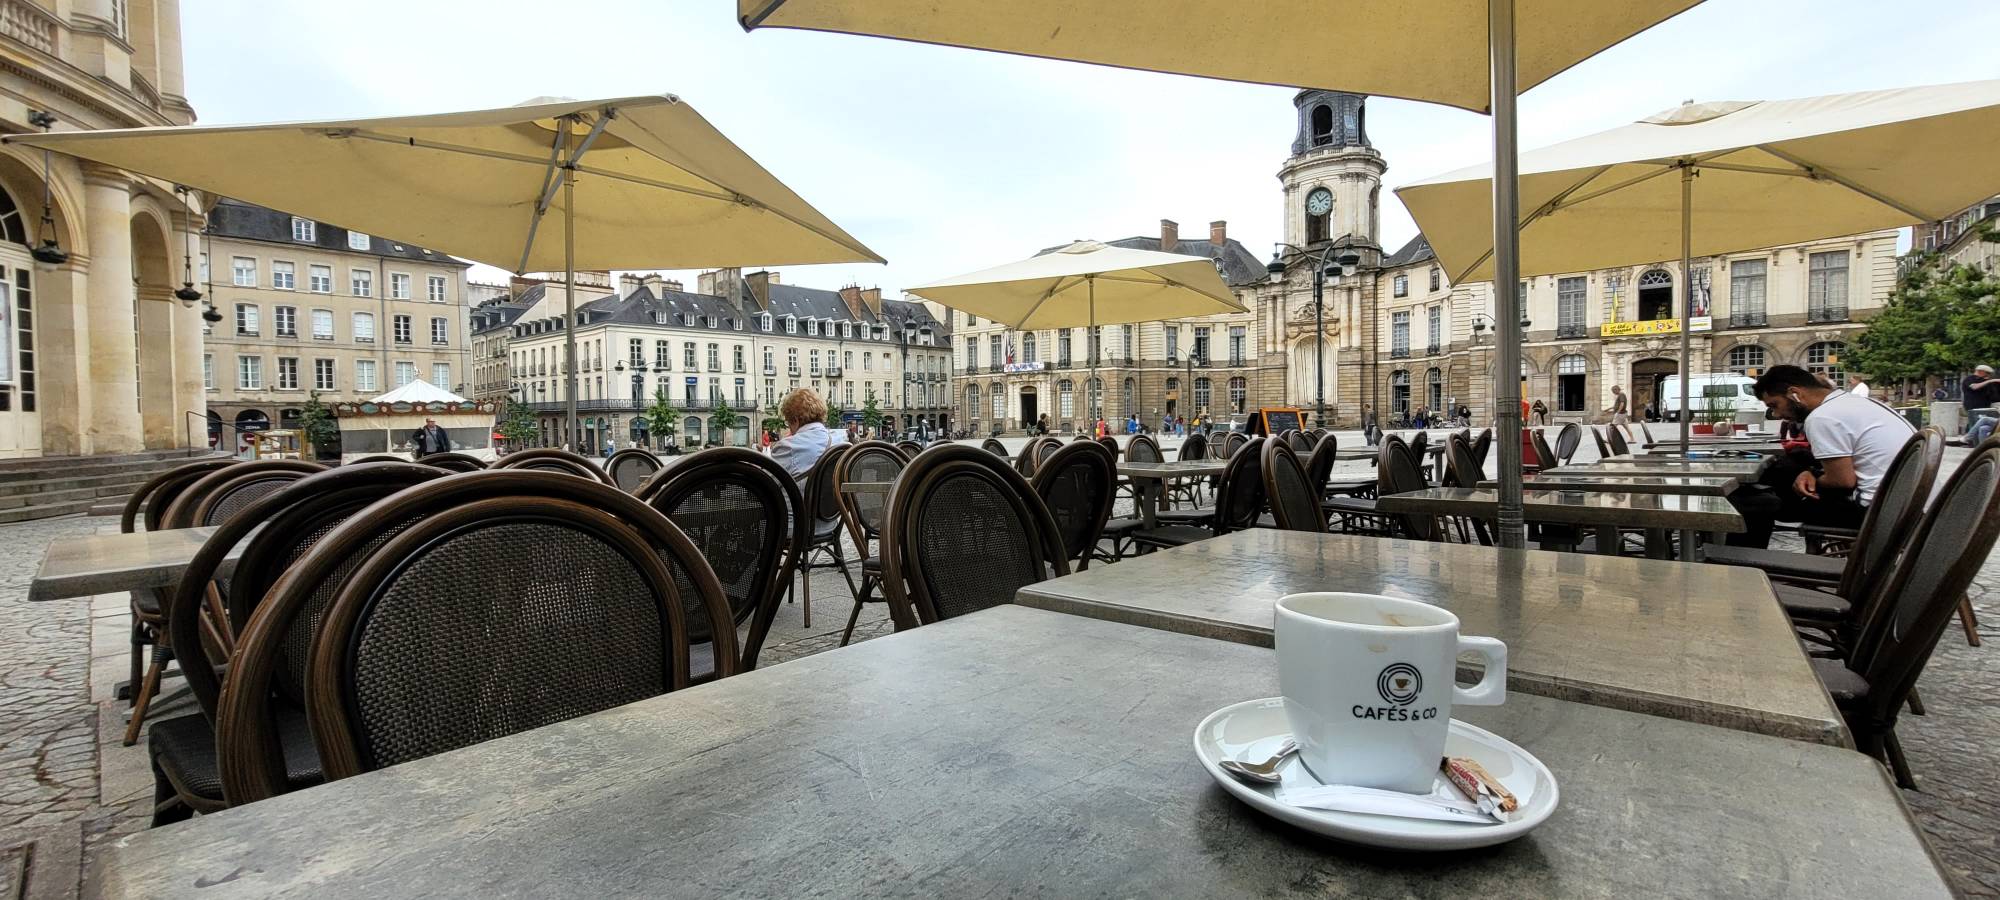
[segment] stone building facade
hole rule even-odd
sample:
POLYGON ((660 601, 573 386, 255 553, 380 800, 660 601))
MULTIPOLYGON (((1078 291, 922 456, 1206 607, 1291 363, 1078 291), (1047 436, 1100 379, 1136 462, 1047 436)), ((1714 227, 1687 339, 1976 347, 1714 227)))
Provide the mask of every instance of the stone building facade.
POLYGON ((297 428, 301 406, 314 394, 324 403, 363 401, 420 379, 457 394, 470 390, 465 273, 470 265, 442 253, 224 198, 210 212, 201 252, 202 288, 221 320, 212 324, 205 343, 203 365, 211 442, 224 443, 267 428, 297 428))
MULTIPOLYGON (((184 446, 200 437, 196 423, 204 412, 201 305, 176 301, 172 292, 192 277, 183 277, 190 230, 200 230, 200 197, 180 195, 168 184, 58 155, 48 158, 46 215, 43 153, 15 145, 0 146, 0 457, 121 453, 184 446)), ((0 131, 24 132, 188 124, 195 117, 184 96, 179 0, 6 0, 0 11, 0 131)))

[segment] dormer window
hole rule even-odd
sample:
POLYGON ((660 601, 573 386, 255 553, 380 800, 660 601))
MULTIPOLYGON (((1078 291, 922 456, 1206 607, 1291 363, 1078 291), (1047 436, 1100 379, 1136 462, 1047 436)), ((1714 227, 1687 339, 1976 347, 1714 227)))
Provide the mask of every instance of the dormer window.
POLYGON ((761 316, 761 330, 767 333, 772 332, 774 322, 772 314, 766 313, 761 316))
POLYGON ((787 316, 785 320, 785 331, 788 335, 797 333, 797 322, 795 317, 791 316, 787 316))
POLYGON ((851 323, 847 321, 842 321, 839 326, 841 338, 847 338, 851 337, 851 323))
POLYGON ((294 241, 304 243, 316 243, 316 224, 313 220, 297 217, 292 217, 292 236, 294 241))

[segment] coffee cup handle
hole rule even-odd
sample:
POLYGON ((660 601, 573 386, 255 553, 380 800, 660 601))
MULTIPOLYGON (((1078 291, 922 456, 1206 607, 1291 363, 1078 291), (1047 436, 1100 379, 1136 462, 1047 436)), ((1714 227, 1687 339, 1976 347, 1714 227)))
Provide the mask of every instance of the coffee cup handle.
POLYGON ((1480 682, 1469 688, 1454 686, 1454 704, 1476 706, 1502 704, 1506 701, 1507 647, 1500 641, 1491 637, 1459 636, 1457 649, 1459 654, 1475 653, 1484 659, 1484 672, 1480 682))

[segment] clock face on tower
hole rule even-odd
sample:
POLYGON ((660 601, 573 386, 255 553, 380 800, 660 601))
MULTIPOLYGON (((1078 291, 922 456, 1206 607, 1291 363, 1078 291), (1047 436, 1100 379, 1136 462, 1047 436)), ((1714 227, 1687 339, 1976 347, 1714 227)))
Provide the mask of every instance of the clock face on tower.
POLYGON ((1311 215, 1316 216, 1325 215, 1330 211, 1332 204, 1331 192, 1324 188, 1316 188, 1309 193, 1306 200, 1306 211, 1311 215))

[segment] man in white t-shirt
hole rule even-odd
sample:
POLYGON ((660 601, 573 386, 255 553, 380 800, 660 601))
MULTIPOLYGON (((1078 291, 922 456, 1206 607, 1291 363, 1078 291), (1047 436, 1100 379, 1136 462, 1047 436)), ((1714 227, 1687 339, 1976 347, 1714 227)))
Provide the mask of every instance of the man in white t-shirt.
POLYGON ((1878 401, 1829 386, 1809 370, 1784 364, 1769 369, 1753 383, 1753 391, 1776 417, 1801 424, 1811 448, 1812 465, 1802 465, 1788 457, 1775 461, 1761 481, 1775 494, 1776 504, 1733 496, 1749 530, 1731 543, 1766 547, 1773 518, 1841 528, 1858 528, 1890 464, 1915 431, 1908 421, 1878 401))

